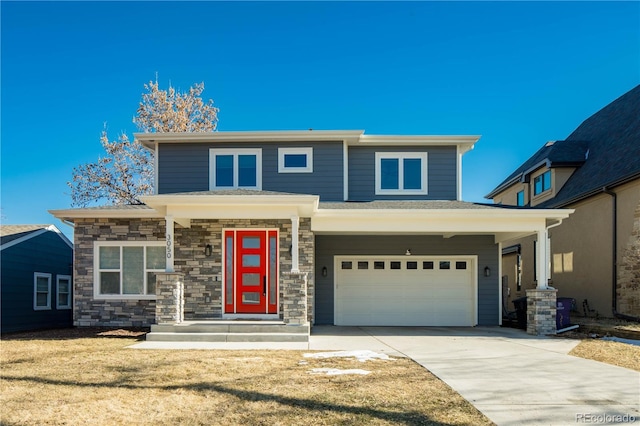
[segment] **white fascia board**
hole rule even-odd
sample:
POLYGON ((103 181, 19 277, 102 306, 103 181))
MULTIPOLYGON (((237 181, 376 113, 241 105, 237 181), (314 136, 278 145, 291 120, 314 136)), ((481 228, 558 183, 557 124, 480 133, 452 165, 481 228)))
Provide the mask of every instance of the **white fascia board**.
POLYGON ((150 209, 132 209, 128 210, 108 209, 84 209, 81 208, 77 209, 49 210, 47 211, 58 219, 73 221, 73 219, 88 218, 152 218, 165 217, 164 213, 152 208, 150 209))
POLYGON ((312 216, 312 209, 302 206, 294 204, 283 204, 279 205, 269 204, 219 204, 215 205, 173 205, 167 206, 167 213, 177 218, 204 219, 289 219, 293 216, 306 217, 312 216))
POLYGON ((547 210, 543 211, 518 211, 519 214, 478 210, 389 210, 378 209, 364 211, 346 210, 320 210, 312 218, 312 231, 332 233, 432 233, 445 234, 449 233, 464 234, 531 233, 546 228, 548 218, 566 218, 572 212, 567 210, 560 210, 553 213, 547 210))
POLYGON ((356 139, 363 134, 364 130, 292 130, 290 131, 242 131, 220 132, 178 132, 156 133, 134 133, 134 138, 143 145, 152 148, 158 143, 167 143, 220 142, 271 142, 294 141, 335 140, 339 140, 356 139))
POLYGON ((357 140, 352 140, 348 143, 352 145, 389 146, 439 146, 445 145, 458 147, 458 152, 463 154, 472 149, 481 136, 477 135, 461 136, 463 135, 427 135, 423 136, 419 135, 366 135, 362 134, 357 140))

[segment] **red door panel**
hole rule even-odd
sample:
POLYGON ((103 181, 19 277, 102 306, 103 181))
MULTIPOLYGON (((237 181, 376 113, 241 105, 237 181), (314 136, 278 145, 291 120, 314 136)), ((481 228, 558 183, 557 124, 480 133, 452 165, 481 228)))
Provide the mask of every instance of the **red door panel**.
POLYGON ((238 231, 236 234, 236 260, 235 295, 236 313, 267 313, 267 268, 266 231, 238 231))

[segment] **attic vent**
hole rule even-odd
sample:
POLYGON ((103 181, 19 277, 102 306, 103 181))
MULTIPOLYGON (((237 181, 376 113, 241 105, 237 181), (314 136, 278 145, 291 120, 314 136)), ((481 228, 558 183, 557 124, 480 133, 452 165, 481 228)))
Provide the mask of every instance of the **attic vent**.
POLYGON ((587 160, 589 156, 590 151, 588 148, 585 154, 585 160, 587 160))

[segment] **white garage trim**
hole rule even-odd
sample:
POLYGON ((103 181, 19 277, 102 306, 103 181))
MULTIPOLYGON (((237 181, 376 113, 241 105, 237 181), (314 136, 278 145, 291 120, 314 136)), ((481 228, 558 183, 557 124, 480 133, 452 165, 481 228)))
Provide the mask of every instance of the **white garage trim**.
POLYGON ((334 325, 462 326, 475 326, 478 322, 478 260, 476 255, 462 255, 440 256, 335 255, 334 260, 334 325), (355 278, 360 270, 362 274, 351 288, 345 281, 345 275, 355 278), (457 285, 450 290, 442 284, 447 284, 447 273, 457 285), (395 287, 400 291, 396 292, 386 286, 387 282, 395 287), (458 261, 466 269, 456 269, 458 261), (422 288, 430 285, 429 292, 423 292, 422 288), (449 262, 449 269, 439 268, 449 262), (354 309, 354 314, 350 315, 349 308, 354 309), (362 310, 358 313, 357 304, 362 310))

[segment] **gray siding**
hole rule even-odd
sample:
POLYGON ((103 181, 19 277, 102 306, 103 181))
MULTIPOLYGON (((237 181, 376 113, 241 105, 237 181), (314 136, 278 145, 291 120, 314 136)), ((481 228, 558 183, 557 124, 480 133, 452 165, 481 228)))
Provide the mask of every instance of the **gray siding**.
POLYGON ((54 231, 49 231, 1 251, 2 261, 0 276, 1 288, 1 332, 8 332, 72 326, 72 309, 57 309, 57 276, 62 275, 72 276, 73 251, 54 231), (51 274, 51 310, 34 310, 34 272, 51 274))
POLYGON ((340 236, 316 235, 316 263, 315 324, 333 324, 334 306, 333 257, 337 255, 400 255, 405 253, 406 249, 411 249, 412 255, 478 255, 478 325, 499 325, 499 279, 498 274, 499 260, 498 245, 494 243, 494 236, 459 236, 446 239, 439 236, 402 235, 398 236, 340 236), (488 265, 492 272, 490 277, 484 277, 484 267, 488 265), (328 275, 323 278, 321 271, 326 266, 328 275))
POLYGON ((348 157, 349 177, 349 199, 356 201, 403 199, 448 200, 456 200, 457 193, 456 147, 421 147, 417 146, 393 147, 368 147, 349 147, 348 157), (427 174, 428 180, 428 194, 420 196, 405 196, 397 195, 375 196, 375 152, 428 152, 427 174))
POLYGON ((209 190, 209 149, 214 148, 262 148, 262 190, 269 191, 310 194, 319 195, 322 201, 343 201, 343 142, 297 142, 254 144, 250 143, 182 144, 160 144, 158 156, 159 174, 158 190, 160 194, 209 190), (278 149, 287 147, 313 147, 313 173, 278 173, 278 149))

